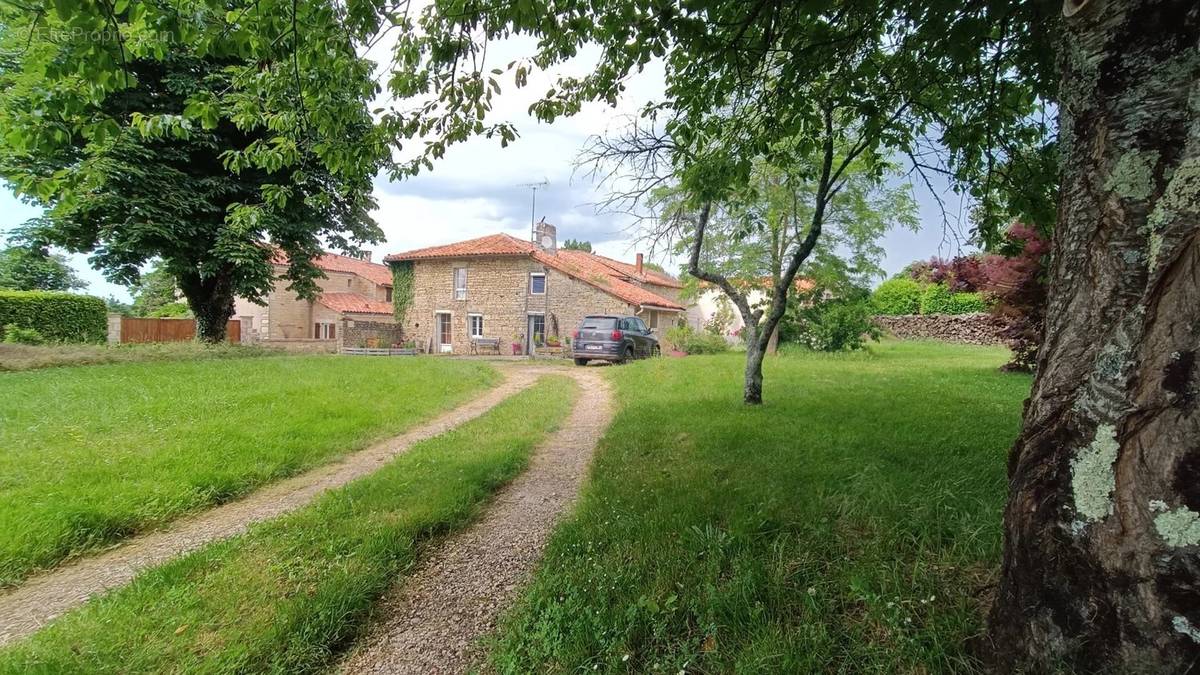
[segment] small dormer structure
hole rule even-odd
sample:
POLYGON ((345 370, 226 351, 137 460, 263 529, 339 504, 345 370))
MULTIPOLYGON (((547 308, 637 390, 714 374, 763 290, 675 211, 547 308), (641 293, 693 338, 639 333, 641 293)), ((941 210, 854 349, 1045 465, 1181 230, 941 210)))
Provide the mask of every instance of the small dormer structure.
POLYGON ((553 254, 557 253, 556 228, 554 225, 545 222, 544 218, 536 224, 534 230, 535 244, 540 248, 548 253, 553 254))

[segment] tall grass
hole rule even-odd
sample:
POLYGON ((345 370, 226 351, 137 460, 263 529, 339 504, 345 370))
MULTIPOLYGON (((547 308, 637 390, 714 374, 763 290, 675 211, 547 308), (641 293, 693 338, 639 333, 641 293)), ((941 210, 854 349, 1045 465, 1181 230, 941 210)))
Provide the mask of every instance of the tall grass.
POLYGON ((282 518, 253 527, 246 535, 208 547, 138 577, 130 586, 88 604, 0 654, 0 673, 120 672, 310 672, 326 667, 334 654, 360 632, 373 602, 412 564, 426 538, 455 529, 470 520, 490 494, 525 468, 531 450, 567 416, 578 389, 572 380, 560 376, 547 378, 474 420, 446 434, 421 443, 371 475, 324 496, 316 503, 282 518))
POLYGON ((20 371, 54 367, 157 361, 219 359, 282 355, 287 354, 281 350, 257 346, 224 343, 213 345, 196 342, 103 345, 89 344, 73 344, 25 345, 0 343, 0 371, 20 371))
POLYGON ((531 587, 507 617, 491 652, 491 665, 501 672, 965 672, 976 667, 964 643, 979 631, 1000 553, 1005 453, 1016 434, 1030 378, 996 371, 1008 355, 999 349, 887 342, 861 354, 798 354, 767 359, 764 406, 744 407, 740 401, 742 359, 735 355, 662 359, 611 370, 624 405, 603 440, 576 515, 557 530, 531 587))
POLYGON ((378 359, 323 356, 132 363, 0 374, 0 586, 15 583, 35 570, 161 524, 190 511, 227 501, 270 481, 296 473, 403 430, 461 402, 498 380, 495 371, 483 364, 435 359, 378 359))

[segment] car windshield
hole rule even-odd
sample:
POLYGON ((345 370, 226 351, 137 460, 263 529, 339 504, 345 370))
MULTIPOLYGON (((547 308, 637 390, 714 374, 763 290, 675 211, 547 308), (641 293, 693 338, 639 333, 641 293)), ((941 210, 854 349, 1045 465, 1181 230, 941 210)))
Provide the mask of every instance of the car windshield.
POLYGON ((616 327, 617 320, 612 317, 586 317, 583 321, 580 329, 587 330, 610 330, 616 327))

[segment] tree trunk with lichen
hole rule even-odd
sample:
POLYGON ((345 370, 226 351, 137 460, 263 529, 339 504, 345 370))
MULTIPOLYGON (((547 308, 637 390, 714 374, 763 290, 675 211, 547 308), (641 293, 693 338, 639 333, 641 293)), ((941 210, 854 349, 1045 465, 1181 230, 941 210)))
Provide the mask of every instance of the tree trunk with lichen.
POLYGON ((998 669, 1043 672, 1069 667, 1085 672, 1183 672, 1200 661, 1200 380, 1196 366, 1200 329, 1200 7, 1190 0, 1125 2, 1068 0, 1068 10, 1084 5, 1064 22, 1060 135, 1063 160, 1059 216, 1054 237, 1045 338, 1021 433, 1009 457, 1009 500, 1005 514, 1005 549, 999 593, 991 613, 988 636, 998 669))

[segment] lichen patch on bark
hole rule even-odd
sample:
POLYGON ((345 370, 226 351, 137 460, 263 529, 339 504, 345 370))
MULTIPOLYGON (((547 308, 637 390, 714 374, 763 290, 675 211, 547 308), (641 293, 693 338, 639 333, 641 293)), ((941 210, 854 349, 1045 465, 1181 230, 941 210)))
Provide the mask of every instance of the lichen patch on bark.
POLYGON ((1127 199, 1139 201, 1148 199, 1153 193, 1155 185, 1154 178, 1154 168, 1159 160, 1159 154, 1156 150, 1143 151, 1135 150, 1126 153, 1119 158, 1110 175, 1105 187, 1118 196, 1127 199))
POLYGON ((1117 458, 1119 448, 1115 428, 1108 424, 1102 424, 1097 427, 1095 437, 1091 444, 1080 450, 1071 462, 1072 474, 1072 489, 1076 511, 1088 521, 1099 521, 1112 513, 1111 494, 1115 487, 1115 477, 1113 465, 1117 458))
POLYGON ((1176 631, 1190 638, 1195 642, 1200 643, 1200 630, 1193 626, 1187 618, 1182 616, 1175 616, 1172 622, 1176 631))
POLYGON ((1190 546, 1200 544, 1200 514, 1183 507, 1161 513, 1154 518, 1155 528, 1159 535, 1169 545, 1177 547, 1182 546, 1190 546))

